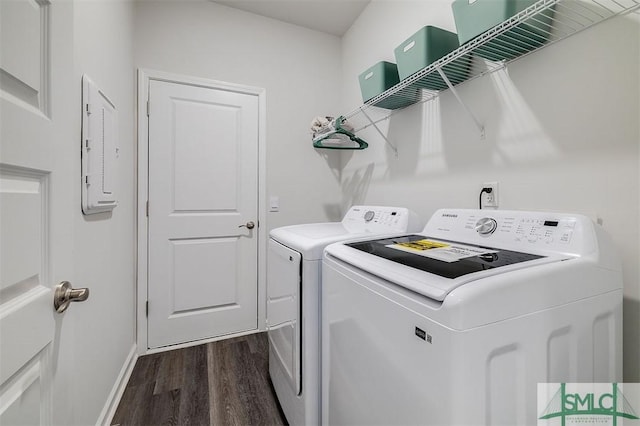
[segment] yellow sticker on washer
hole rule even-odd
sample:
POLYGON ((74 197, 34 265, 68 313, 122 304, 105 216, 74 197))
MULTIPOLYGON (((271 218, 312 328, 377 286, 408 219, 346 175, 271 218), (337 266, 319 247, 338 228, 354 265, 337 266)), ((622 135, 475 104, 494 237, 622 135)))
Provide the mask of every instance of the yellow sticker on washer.
POLYGON ((406 248, 418 251, 422 251, 439 248, 449 247, 449 244, 434 241, 425 239, 421 240, 409 242, 397 243, 396 246, 400 246, 406 248))

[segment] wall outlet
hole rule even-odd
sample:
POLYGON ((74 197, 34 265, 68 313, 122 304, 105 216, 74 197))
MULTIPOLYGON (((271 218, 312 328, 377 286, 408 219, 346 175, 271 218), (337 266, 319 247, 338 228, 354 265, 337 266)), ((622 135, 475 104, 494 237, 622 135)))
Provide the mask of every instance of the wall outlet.
POLYGON ((491 188, 491 192, 486 194, 486 192, 482 194, 483 199, 482 200, 482 207, 490 207, 497 208, 499 204, 498 203, 498 194, 499 196, 498 187, 498 182, 486 182, 482 184, 482 188, 491 188))

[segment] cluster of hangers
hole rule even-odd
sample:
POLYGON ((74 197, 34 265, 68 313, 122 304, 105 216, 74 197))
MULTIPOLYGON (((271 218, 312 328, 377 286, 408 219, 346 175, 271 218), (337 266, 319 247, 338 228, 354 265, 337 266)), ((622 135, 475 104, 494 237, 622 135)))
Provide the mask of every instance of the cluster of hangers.
POLYGON ((337 118, 328 126, 326 131, 314 135, 313 142, 314 148, 331 149, 362 150, 368 147, 368 143, 362 139, 358 137, 351 131, 344 127, 345 117, 341 116, 337 118), (347 143, 347 139, 355 143, 356 145, 347 143))

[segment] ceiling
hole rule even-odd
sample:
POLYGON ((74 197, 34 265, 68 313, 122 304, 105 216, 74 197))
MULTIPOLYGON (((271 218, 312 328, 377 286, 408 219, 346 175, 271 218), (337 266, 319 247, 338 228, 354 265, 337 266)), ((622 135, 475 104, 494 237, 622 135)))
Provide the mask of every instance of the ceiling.
POLYGON ((371 0, 213 0, 214 2, 245 11, 319 31, 335 35, 340 37, 345 34, 362 11, 371 0))

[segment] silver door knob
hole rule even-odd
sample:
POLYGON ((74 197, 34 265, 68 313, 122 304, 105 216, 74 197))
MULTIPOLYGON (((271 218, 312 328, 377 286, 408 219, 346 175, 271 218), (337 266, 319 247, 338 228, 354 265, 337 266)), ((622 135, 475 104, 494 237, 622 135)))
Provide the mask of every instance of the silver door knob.
POLYGON ((253 229, 255 227, 255 223, 252 221, 250 221, 245 224, 241 225, 239 225, 239 228, 244 227, 246 227, 248 229, 253 229))
POLYGON ((57 313, 63 313, 68 307, 71 302, 79 302, 87 300, 89 296, 89 289, 87 288, 73 289, 70 282, 66 281, 62 281, 56 286, 54 294, 54 307, 57 313))

